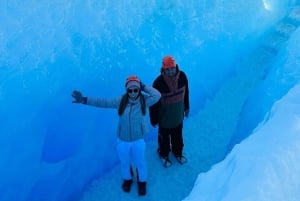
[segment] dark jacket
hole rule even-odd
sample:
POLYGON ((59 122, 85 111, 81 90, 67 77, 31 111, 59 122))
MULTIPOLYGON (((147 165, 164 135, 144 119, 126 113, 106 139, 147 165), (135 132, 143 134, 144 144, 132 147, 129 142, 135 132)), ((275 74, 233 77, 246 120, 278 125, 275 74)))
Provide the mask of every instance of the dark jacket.
POLYGON ((150 112, 150 120, 152 125, 158 125, 163 128, 172 128, 176 127, 181 124, 184 118, 184 111, 189 110, 189 93, 188 80, 186 74, 182 71, 178 71, 179 75, 178 76, 178 86, 175 91, 171 92, 167 84, 164 79, 162 74, 156 78, 152 86, 157 89, 161 94, 161 99, 156 103, 149 108, 150 112))

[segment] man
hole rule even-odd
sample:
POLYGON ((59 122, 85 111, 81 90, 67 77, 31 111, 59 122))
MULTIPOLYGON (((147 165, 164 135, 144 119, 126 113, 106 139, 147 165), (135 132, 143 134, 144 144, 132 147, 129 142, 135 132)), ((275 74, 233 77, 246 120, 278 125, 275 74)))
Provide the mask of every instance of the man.
POLYGON ((181 164, 187 162, 186 158, 182 154, 184 144, 183 141, 182 131, 183 127, 183 121, 184 117, 188 117, 189 113, 189 93, 188 80, 186 75, 183 71, 179 70, 179 68, 172 56, 165 56, 162 61, 161 74, 154 80, 153 87, 157 89, 161 94, 161 99, 157 103, 150 107, 150 119, 152 126, 158 125, 158 152, 163 162, 164 167, 169 167, 172 163, 169 159, 169 153, 171 150, 176 158, 181 164))

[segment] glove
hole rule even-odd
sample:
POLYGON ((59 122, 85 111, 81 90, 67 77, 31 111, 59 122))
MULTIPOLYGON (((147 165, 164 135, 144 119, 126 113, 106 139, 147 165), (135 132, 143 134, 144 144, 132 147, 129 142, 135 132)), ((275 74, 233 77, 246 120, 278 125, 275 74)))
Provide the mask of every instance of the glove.
POLYGON ((188 109, 184 111, 184 115, 187 119, 189 116, 189 109, 188 109))
POLYGON ((158 125, 159 124, 152 124, 151 123, 152 127, 156 128, 158 125))
POLYGON ((140 83, 141 91, 143 91, 145 87, 145 83, 144 85, 141 81, 140 83))
POLYGON ((72 94, 72 96, 75 100, 71 103, 83 103, 83 97, 80 91, 78 91, 74 90, 72 94))

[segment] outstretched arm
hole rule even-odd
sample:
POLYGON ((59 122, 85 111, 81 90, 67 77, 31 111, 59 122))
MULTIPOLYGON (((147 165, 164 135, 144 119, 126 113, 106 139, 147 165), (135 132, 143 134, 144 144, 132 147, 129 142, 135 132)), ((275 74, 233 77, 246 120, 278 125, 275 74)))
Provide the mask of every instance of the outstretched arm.
POLYGON ((89 98, 91 97, 87 98, 87 100, 86 104, 92 106, 104 108, 118 108, 120 104, 121 98, 122 97, 112 99, 96 98, 89 98))
POLYGON ((84 97, 80 91, 74 90, 72 94, 72 96, 75 100, 74 99, 73 103, 79 103, 88 105, 97 107, 106 108, 118 108, 120 103, 121 97, 113 99, 96 98, 84 97))

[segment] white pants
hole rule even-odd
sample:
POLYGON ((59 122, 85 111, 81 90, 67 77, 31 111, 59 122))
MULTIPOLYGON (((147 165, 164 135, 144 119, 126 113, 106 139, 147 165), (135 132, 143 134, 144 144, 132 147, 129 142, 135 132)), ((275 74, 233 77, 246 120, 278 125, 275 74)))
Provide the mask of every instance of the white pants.
POLYGON ((118 143, 117 148, 119 157, 121 164, 121 171, 123 179, 124 179, 128 180, 133 178, 132 177, 130 171, 130 167, 132 163, 137 168, 139 176, 139 181, 143 182, 146 181, 147 177, 147 167, 145 157, 145 143, 144 139, 140 139, 135 141, 129 142, 118 140, 118 143))

